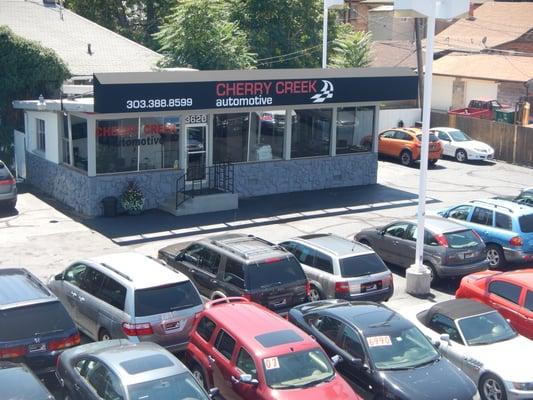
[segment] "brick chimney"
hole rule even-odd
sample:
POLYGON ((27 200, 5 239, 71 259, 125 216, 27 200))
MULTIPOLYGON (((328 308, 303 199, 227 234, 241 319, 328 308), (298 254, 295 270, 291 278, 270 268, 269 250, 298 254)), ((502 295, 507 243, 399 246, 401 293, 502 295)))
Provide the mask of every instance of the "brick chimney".
POLYGON ((474 11, 477 8, 475 4, 471 1, 470 2, 468 16, 468 20, 475 20, 474 11))

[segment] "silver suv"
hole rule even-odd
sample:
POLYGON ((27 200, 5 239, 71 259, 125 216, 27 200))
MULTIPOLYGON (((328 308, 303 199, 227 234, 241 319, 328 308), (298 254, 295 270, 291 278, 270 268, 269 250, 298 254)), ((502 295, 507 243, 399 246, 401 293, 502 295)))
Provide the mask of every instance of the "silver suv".
POLYGON ((133 342, 149 341, 158 343, 173 352, 183 350, 188 342, 188 336, 193 324, 195 315, 204 309, 198 290, 185 275, 175 271, 155 260, 137 253, 122 253, 98 257, 73 263, 63 272, 50 279, 48 286, 61 300, 81 331, 94 340, 108 340, 114 338, 126 338, 133 342))
POLYGON ((339 299, 354 300, 387 301, 393 294, 394 289, 392 274, 382 260, 371 248, 360 243, 351 241, 331 234, 315 234, 298 237, 279 244, 295 255, 300 262, 310 282, 310 301, 335 298, 339 299))

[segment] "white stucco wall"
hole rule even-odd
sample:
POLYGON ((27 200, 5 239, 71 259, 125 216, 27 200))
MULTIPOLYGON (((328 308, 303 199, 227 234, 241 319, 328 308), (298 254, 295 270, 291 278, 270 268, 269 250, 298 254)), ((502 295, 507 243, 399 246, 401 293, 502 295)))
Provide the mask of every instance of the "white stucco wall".
POLYGON ((60 159, 58 136, 60 131, 59 120, 59 114, 54 112, 34 111, 26 111, 26 124, 25 129, 27 146, 27 150, 42 156, 48 160, 55 163, 59 163, 60 159), (37 149, 37 119, 41 119, 45 121, 45 155, 37 149))
POLYGON ((465 97, 466 106, 472 99, 492 100, 497 99, 498 90, 498 86, 496 82, 490 81, 469 79, 465 79, 466 82, 465 97))
POLYGON ((432 97, 432 101, 431 105, 432 109, 448 111, 452 105, 453 87, 453 82, 455 78, 451 77, 439 76, 433 76, 432 97))
POLYGON ((416 121, 420 121, 422 116, 421 115, 421 109, 417 108, 411 109, 390 109, 380 110, 379 113, 378 132, 381 132, 385 130, 390 128, 397 127, 400 120, 403 121, 405 127, 410 127, 414 126, 416 121))

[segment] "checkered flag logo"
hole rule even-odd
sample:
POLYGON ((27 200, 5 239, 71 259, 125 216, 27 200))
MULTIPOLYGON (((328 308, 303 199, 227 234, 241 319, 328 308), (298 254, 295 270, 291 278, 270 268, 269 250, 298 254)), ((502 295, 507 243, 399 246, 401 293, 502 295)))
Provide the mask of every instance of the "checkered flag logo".
POLYGON ((334 88, 332 83, 330 81, 326 80, 322 80, 322 81, 324 85, 321 90, 320 93, 318 93, 311 97, 313 101, 313 103, 322 103, 327 99, 329 99, 333 97, 334 88))

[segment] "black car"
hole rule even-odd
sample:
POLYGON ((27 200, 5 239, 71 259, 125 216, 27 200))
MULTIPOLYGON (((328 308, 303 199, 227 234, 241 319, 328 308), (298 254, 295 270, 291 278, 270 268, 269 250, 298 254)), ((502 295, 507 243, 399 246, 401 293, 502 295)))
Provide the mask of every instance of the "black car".
POLYGON ((291 308, 307 301, 309 293, 309 285, 303 269, 298 261, 292 254, 281 247, 267 241, 251 235, 233 234, 225 234, 207 238, 193 243, 184 248, 181 244, 168 246, 159 250, 158 256, 172 267, 188 276, 204 296, 213 299, 228 296, 243 296, 281 314, 286 313, 291 308))
POLYGON ((0 362, 0 399, 5 400, 54 400, 54 396, 49 392, 43 384, 32 372, 28 367, 23 364, 8 362, 0 362))
POLYGON ((476 393, 476 386, 465 374, 441 356, 435 347, 421 331, 410 322, 392 310, 380 304, 368 302, 348 302, 341 300, 325 300, 295 307, 289 313, 289 320, 313 336, 331 356, 338 355, 343 359, 336 365, 337 369, 354 388, 366 398, 376 400, 471 400, 476 393))
POLYGON ((21 268, 0 269, 0 359, 24 363, 38 375, 43 375, 54 371, 57 357, 63 349, 80 344, 80 338, 77 328, 65 309, 56 296, 47 289, 36 277, 26 270, 21 268))

